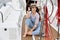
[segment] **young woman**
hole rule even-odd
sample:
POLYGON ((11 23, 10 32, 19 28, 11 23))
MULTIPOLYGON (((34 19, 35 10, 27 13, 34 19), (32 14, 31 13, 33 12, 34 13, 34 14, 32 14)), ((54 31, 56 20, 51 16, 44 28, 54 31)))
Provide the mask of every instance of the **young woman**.
POLYGON ((26 21, 25 22, 25 32, 23 36, 24 37, 26 37, 26 35, 38 35, 40 32, 40 28, 41 22, 39 20, 39 15, 36 11, 36 5, 32 5, 31 8, 31 13, 27 13, 26 17, 27 17, 26 21), (30 28, 30 31, 28 31, 28 28, 30 28))

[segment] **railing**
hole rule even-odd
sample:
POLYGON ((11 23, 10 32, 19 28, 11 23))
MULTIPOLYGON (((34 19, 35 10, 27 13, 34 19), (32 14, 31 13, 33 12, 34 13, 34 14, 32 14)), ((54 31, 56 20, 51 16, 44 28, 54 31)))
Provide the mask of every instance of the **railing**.
POLYGON ((4 22, 3 18, 3 14, 0 10, 0 12, 2 19, 2 24, 4 22))

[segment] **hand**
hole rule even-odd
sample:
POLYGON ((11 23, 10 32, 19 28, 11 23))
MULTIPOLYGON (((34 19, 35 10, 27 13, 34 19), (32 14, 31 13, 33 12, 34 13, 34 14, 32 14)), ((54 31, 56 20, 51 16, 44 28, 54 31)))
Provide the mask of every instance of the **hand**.
POLYGON ((30 14, 26 14, 26 18, 29 18, 30 16, 30 14))
POLYGON ((28 35, 31 35, 32 33, 32 31, 30 31, 29 30, 28 35))

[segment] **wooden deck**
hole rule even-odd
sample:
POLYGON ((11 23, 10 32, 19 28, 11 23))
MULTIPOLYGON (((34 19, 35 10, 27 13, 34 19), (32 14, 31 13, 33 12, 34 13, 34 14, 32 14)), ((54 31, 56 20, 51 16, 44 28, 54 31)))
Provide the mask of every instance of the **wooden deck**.
MULTIPOLYGON (((25 22, 26 18, 24 16, 22 26, 22 36, 21 34, 22 40, 32 40, 32 36, 28 36, 25 38, 22 37, 23 34, 25 29, 24 30, 25 24, 25 22)), ((53 35, 53 39, 57 38, 57 31, 50 26, 52 30, 54 37, 53 35)), ((41 40, 45 40, 45 37, 41 37, 41 40)), ((38 40, 38 37, 40 36, 35 36, 36 40, 38 40)), ((60 35, 59 34, 59 36, 60 36, 60 35)))

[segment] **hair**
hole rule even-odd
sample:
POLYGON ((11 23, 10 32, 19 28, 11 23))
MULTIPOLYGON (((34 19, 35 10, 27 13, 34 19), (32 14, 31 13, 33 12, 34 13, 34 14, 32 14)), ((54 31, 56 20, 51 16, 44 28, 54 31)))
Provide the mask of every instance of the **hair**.
POLYGON ((35 6, 36 8, 36 12, 40 15, 38 7, 37 8, 36 5, 32 5, 31 8, 32 10, 33 6, 35 6))
MULTIPOLYGON (((36 8, 36 11, 39 15, 40 16, 39 10, 37 6, 36 8)), ((41 19, 41 17, 39 17, 39 22, 41 19)))
POLYGON ((31 6, 31 11, 33 7, 36 7, 36 5, 31 5, 30 8, 31 6))
POLYGON ((30 7, 29 3, 26 7, 26 11, 28 11, 28 7, 30 7))
MULTIPOLYGON (((36 11, 39 15, 40 16, 40 15, 38 7, 35 6, 37 5, 32 5, 31 8, 31 10, 33 6, 37 7, 36 8, 36 11)), ((39 16, 39 22, 41 20, 41 16, 40 18, 39 16)))

